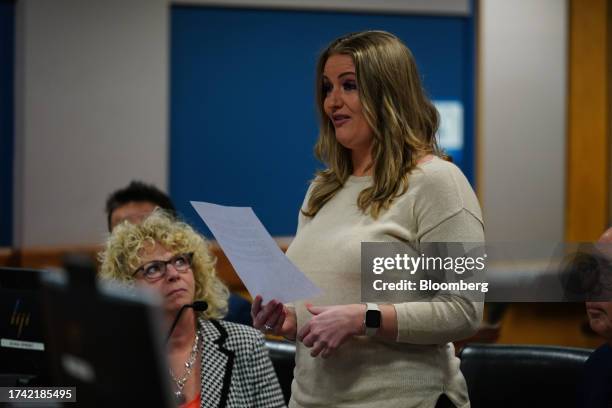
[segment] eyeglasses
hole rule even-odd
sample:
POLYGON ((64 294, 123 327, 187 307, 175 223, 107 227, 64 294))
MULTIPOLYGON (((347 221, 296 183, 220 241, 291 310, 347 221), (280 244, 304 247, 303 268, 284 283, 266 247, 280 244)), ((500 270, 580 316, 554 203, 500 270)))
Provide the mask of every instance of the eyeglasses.
POLYGON ((186 271, 192 265, 193 253, 177 254, 166 261, 158 260, 152 261, 143 265, 134 271, 133 276, 137 275, 140 271, 146 280, 153 281, 160 279, 166 274, 168 265, 172 265, 174 269, 180 272, 186 271))

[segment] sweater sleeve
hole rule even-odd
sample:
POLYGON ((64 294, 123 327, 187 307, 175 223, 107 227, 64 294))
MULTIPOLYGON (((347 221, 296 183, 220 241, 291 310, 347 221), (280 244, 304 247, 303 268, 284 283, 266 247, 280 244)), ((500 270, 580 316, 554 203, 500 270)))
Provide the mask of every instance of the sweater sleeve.
MULTIPOLYGON (((398 327, 398 334, 397 341, 418 344, 440 344, 468 337, 476 332, 482 319, 483 302, 474 302, 462 296, 452 294, 450 295, 440 295, 432 301, 426 302, 407 302, 394 305, 397 313, 398 327)), ((484 242, 482 223, 467 210, 463 209, 442 222, 424 236, 422 242, 484 242)))
MULTIPOLYGON (((419 243, 436 242, 484 243, 484 227, 478 202, 466 179, 458 172, 443 171, 430 177, 424 185, 422 199, 415 209, 415 213, 419 219, 420 232, 418 239, 419 243)), ((482 319, 483 302, 475 302, 457 293, 438 294, 431 302, 410 302, 394 304, 397 314, 398 332, 397 341, 416 344, 440 344, 469 337, 477 331, 482 319)))

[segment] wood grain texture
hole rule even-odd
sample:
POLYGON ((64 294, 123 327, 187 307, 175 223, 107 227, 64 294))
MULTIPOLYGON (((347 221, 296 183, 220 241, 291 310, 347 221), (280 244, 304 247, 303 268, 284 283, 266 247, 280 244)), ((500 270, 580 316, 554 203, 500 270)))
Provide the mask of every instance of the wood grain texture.
POLYGON ((566 239, 570 241, 594 241, 602 233, 608 222, 609 174, 609 134, 610 126, 609 103, 609 28, 610 24, 609 9, 609 0, 570 0, 570 7, 568 134, 567 152, 568 172, 567 178, 566 239))

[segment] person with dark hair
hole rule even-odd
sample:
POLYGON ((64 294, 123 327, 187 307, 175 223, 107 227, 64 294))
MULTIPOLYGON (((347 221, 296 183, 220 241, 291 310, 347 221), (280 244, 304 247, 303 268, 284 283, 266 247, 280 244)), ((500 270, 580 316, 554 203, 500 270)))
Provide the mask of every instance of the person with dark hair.
POLYGON ((176 218, 176 210, 169 196, 153 185, 144 183, 139 181, 131 181, 129 185, 114 192, 108 198, 106 204, 107 221, 109 233, 118 224, 125 220, 132 222, 139 222, 153 211, 157 207, 161 208, 176 218))
MULTIPOLYGON (((612 301, 586 301, 586 308, 587 314, 592 330, 604 338, 606 342, 601 346, 596 349, 585 363, 583 381, 580 389, 578 406, 586 408, 607 408, 612 407, 612 301)), ((612 250, 612 228, 610 228, 603 233, 598 242, 606 254, 608 260, 612 250)))
MULTIPOLYGON (((112 232, 115 227, 125 221, 132 223, 139 224, 157 208, 161 209, 174 218, 177 218, 177 211, 170 197, 154 185, 144 183, 140 181, 131 181, 129 185, 110 194, 106 203, 106 212, 109 232, 112 232)), ((237 294, 231 293, 229 297, 228 313, 225 317, 225 320, 250 326, 252 325, 250 313, 251 303, 237 294)))

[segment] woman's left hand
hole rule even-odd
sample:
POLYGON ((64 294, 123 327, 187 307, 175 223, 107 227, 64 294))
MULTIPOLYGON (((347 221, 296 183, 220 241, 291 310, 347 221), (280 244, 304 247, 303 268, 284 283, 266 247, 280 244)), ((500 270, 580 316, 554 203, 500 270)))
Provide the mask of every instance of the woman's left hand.
POLYGON ((363 334, 364 330, 363 324, 366 308, 365 304, 356 304, 332 306, 314 306, 307 303, 306 308, 313 315, 309 322, 298 331, 297 339, 303 343, 306 347, 312 348, 311 352, 311 356, 315 357, 319 355, 324 358, 328 357, 352 336, 363 334))

